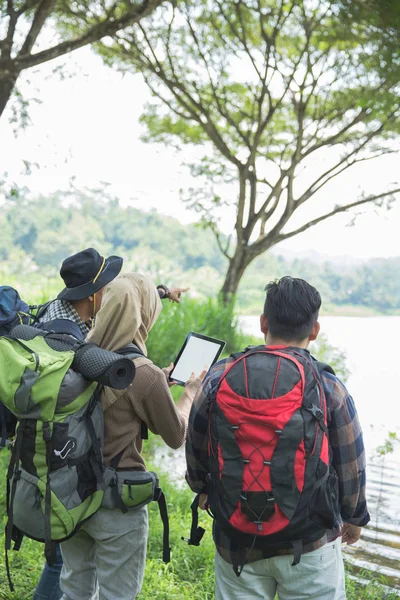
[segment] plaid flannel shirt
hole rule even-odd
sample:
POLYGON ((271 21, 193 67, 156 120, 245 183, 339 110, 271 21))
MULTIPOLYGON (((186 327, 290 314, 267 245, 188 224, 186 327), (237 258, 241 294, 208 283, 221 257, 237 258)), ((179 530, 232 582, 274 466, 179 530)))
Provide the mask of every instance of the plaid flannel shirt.
POLYGON ((72 304, 66 300, 55 299, 48 306, 44 314, 40 319, 41 322, 47 322, 56 319, 66 319, 72 321, 78 325, 85 339, 90 330, 90 321, 84 323, 72 304))
MULTIPOLYGON (((349 394, 344 385, 337 377, 327 372, 323 372, 321 377, 326 397, 328 417, 329 442, 333 466, 338 474, 341 517, 344 522, 360 526, 366 525, 370 519, 367 509, 365 490, 365 453, 361 429, 353 399, 349 394)), ((208 423, 207 406, 228 364, 234 360, 230 357, 216 363, 204 381, 194 401, 190 414, 186 450, 187 470, 186 479, 192 490, 197 493, 206 492, 206 478, 209 471, 208 464, 208 423)), ((228 537, 214 520, 213 527, 213 537, 218 552, 227 563, 236 564, 241 560, 249 563, 281 554, 293 554, 292 550, 285 549, 273 551, 243 548, 234 540, 228 537)), ((334 530, 327 530, 325 535, 319 540, 303 545, 302 554, 315 550, 340 536, 342 523, 334 530)))

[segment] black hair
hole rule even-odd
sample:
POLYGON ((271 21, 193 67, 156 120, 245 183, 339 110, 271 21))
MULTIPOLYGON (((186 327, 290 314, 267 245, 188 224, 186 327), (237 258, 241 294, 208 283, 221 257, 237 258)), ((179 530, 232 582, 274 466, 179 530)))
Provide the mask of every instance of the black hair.
POLYGON ((301 341, 307 338, 310 334, 318 318, 318 315, 321 304, 321 297, 318 291, 303 279, 286 276, 278 280, 271 282, 264 288, 267 292, 264 308, 264 314, 268 322, 268 328, 272 336, 287 341, 301 341))

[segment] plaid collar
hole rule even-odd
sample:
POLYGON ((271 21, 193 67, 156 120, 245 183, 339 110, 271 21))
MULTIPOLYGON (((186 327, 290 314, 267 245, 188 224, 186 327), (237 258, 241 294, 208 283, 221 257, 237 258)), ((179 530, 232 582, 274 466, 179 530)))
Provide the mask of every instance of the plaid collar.
POLYGON ((84 337, 86 337, 90 330, 91 324, 90 320, 85 323, 82 321, 79 315, 71 303, 70 301, 56 299, 50 303, 44 314, 40 319, 41 322, 47 322, 56 319, 66 319, 72 321, 78 325, 84 337))

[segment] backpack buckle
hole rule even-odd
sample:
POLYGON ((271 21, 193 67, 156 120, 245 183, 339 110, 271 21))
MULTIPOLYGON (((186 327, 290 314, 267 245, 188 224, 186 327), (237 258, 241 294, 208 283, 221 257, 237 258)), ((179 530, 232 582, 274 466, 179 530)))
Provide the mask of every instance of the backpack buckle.
POLYGON ((205 532, 205 529, 199 526, 200 527, 197 527, 195 531, 191 531, 191 535, 188 539, 182 536, 181 540, 187 543, 188 545, 199 546, 205 532))
POLYGON ((320 408, 313 404, 310 405, 306 407, 306 408, 312 415, 315 419, 319 421, 323 419, 324 415, 323 411, 320 408))
POLYGON ((45 442, 49 442, 51 440, 52 436, 52 434, 50 424, 49 422, 45 422, 43 425, 43 439, 45 442))
POLYGON ((161 488, 159 487, 155 487, 153 495, 153 500, 157 502, 159 501, 163 493, 161 488))

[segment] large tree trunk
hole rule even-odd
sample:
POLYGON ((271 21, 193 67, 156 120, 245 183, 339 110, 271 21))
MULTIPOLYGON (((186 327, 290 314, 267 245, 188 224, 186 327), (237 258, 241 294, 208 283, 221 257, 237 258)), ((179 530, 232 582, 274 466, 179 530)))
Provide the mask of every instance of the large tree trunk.
POLYGON ((228 268, 223 285, 220 291, 220 293, 224 306, 234 299, 241 279, 247 267, 250 263, 252 259, 251 258, 244 248, 238 245, 235 251, 234 256, 230 259, 228 268))
POLYGON ((15 85, 19 75, 19 73, 5 72, 0 74, 0 119, 12 94, 15 85))

